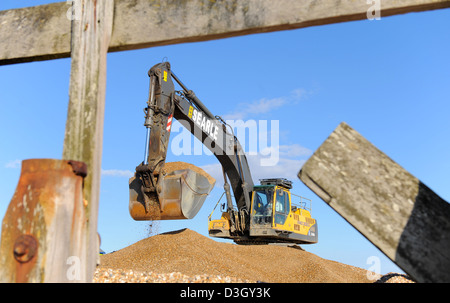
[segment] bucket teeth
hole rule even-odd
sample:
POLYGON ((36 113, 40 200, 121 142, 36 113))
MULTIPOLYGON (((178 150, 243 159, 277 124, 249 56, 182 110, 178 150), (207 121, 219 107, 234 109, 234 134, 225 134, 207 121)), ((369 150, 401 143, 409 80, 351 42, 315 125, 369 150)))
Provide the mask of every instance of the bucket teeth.
POLYGON ((186 219, 192 219, 199 211, 214 185, 210 183, 206 177, 190 169, 181 169, 159 176, 156 188, 156 192, 144 193, 141 179, 134 176, 129 181, 130 198, 129 203, 129 211, 134 220, 163 220, 186 219))

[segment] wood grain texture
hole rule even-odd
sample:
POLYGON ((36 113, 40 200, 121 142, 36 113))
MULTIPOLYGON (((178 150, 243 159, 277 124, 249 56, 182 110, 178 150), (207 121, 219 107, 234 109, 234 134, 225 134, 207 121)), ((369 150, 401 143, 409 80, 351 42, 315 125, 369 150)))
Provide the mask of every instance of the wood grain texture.
POLYGON ((106 84, 106 58, 112 29, 114 0, 82 0, 83 10, 82 19, 78 21, 74 20, 72 27, 72 58, 71 75, 69 91, 69 105, 66 126, 63 153, 63 159, 81 161, 87 164, 88 170, 83 192, 87 203, 87 214, 88 222, 85 230, 87 243, 74 243, 74 245, 86 245, 86 254, 82 264, 86 266, 82 282, 92 280, 98 256, 99 248, 97 229, 98 206, 99 200, 104 115, 106 84))
MULTIPOLYGON (((280 0, 276 1, 266 0, 170 0, 116 0, 114 10, 114 26, 109 51, 120 51, 189 42, 194 42, 259 33, 286 30, 358 20, 364 20, 373 5, 364 0, 322 0, 312 1, 280 0)), ((41 6, 4 11, 0 11, 0 65, 68 57, 70 56, 70 34, 71 22, 67 17, 70 7, 65 1, 41 6)), ((388 16, 450 7, 450 0, 394 0, 390 1, 381 1, 381 18, 388 16)))
POLYGON ((299 178, 322 199, 401 268, 419 282, 450 282, 450 209, 450 205, 419 180, 378 149, 367 140, 345 123, 341 123, 306 162, 299 173, 299 178))

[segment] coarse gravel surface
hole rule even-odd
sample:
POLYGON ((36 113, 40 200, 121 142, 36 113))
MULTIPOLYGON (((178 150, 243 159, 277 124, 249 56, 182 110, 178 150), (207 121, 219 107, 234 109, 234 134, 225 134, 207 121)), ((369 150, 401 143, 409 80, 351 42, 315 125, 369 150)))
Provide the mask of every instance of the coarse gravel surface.
POLYGON ((149 237, 120 250, 101 256, 100 263, 95 274, 94 282, 101 283, 169 283, 173 282, 190 283, 247 283, 258 282, 281 283, 371 283, 375 282, 388 283, 408 283, 413 282, 408 276, 392 273, 384 276, 376 275, 375 281, 368 278, 374 277, 373 273, 367 275, 367 270, 333 261, 324 259, 306 251, 289 247, 266 245, 239 245, 228 243, 218 242, 189 229, 183 229, 149 237))

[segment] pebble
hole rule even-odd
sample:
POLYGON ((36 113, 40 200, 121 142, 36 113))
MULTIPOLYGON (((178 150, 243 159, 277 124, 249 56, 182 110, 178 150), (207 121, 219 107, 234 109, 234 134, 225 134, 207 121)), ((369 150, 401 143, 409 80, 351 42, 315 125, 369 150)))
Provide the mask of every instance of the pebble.
POLYGON ((201 275, 189 276, 178 272, 166 273, 159 273, 130 270, 106 268, 97 268, 94 275, 93 282, 96 283, 250 283, 254 281, 243 280, 236 278, 224 276, 208 275, 207 274, 201 275))

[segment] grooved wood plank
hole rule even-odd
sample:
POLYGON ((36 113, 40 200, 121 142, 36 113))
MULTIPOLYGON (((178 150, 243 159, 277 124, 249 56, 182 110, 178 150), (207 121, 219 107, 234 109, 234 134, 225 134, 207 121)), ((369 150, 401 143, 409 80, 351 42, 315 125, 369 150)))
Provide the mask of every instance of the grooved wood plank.
MULTIPOLYGON (((309 1, 287 0, 224 0, 220 1, 200 0, 176 0, 172 1, 160 0, 116 0, 114 10, 114 26, 109 51, 120 51, 189 42, 195 42, 243 35, 292 29, 365 19, 373 11, 376 0, 369 4, 364 0, 325 0, 309 1)), ((45 5, 4 11, 0 11, 0 65, 68 57, 70 56, 70 38, 71 23, 67 16, 71 14, 71 7, 67 1, 45 5)), ((437 9, 450 8, 450 0, 392 0, 390 1, 380 1, 381 18, 393 15, 437 9)))
POLYGON ((450 205, 419 180, 391 159, 362 136, 345 123, 341 123, 305 163, 299 173, 299 178, 314 192, 409 275, 419 282, 450 282, 450 205))

